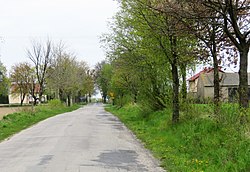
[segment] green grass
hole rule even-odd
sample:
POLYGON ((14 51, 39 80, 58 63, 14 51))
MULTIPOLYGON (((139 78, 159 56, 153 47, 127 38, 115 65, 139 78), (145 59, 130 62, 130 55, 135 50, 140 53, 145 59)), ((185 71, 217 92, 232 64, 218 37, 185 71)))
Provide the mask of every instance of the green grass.
POLYGON ((7 116, 3 116, 5 117, 0 121, 0 141, 1 141, 16 133, 37 123, 43 120, 61 113, 68 112, 78 109, 81 106, 77 105, 71 106, 72 107, 67 107, 55 101, 53 101, 47 105, 44 105, 36 106, 33 113, 31 110, 31 106, 24 109, 20 112, 11 114, 7 116))
POLYGON ((250 172, 250 140, 246 133, 249 124, 242 126, 237 117, 237 108, 233 105, 223 105, 221 112, 223 114, 218 123, 211 114, 213 111, 211 106, 207 105, 193 105, 183 109, 186 111, 181 113, 182 117, 179 124, 173 125, 171 123, 171 110, 167 110, 155 112, 152 113, 146 117, 138 106, 133 105, 129 105, 119 109, 110 105, 106 109, 119 117, 137 136, 141 140, 145 143, 145 147, 151 150, 154 155, 161 161, 161 165, 167 170, 171 172, 193 172, 191 171, 199 172, 203 171, 210 172, 226 172, 233 171, 250 172))

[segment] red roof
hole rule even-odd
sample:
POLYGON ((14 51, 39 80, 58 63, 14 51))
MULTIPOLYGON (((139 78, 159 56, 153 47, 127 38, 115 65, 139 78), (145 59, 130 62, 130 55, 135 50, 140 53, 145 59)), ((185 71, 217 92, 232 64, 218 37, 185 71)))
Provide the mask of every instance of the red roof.
MULTIPOLYGON (((201 74, 205 73, 209 73, 213 71, 215 69, 211 67, 205 67, 204 69, 190 78, 189 77, 188 81, 194 81, 198 78, 199 78, 201 74)), ((223 67, 219 67, 219 72, 220 72, 224 73, 225 72, 220 69, 223 67)))

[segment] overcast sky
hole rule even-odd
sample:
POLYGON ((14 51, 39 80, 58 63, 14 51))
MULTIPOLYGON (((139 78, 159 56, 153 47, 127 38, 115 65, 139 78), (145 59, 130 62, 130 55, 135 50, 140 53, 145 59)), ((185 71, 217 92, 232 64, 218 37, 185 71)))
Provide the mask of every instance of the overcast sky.
POLYGON ((117 3, 112 0, 2 0, 0 3, 0 35, 3 39, 0 44, 0 59, 8 69, 14 64, 19 62, 28 61, 26 50, 27 48, 31 47, 31 39, 45 40, 49 37, 52 41, 57 42, 61 40, 67 45, 68 49, 76 54, 79 60, 85 60, 91 68, 98 62, 106 58, 104 51, 100 48, 99 37, 102 33, 108 32, 107 22, 110 20, 117 10, 117 3))

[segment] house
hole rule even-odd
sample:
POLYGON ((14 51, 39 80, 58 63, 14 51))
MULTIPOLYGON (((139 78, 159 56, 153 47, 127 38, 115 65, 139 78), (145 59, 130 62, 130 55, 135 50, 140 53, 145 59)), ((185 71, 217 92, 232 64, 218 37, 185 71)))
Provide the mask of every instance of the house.
MULTIPOLYGON (((205 67, 204 69, 190 78, 188 80, 189 83, 188 92, 191 97, 197 98, 197 97, 198 87, 197 89, 199 78, 200 80, 200 75, 205 74, 211 73, 213 74, 214 69, 211 67, 205 67)), ((221 66, 219 69, 219 73, 223 73, 225 72, 221 70, 221 66)))
MULTIPOLYGON (((223 101, 227 101, 231 102, 236 100, 238 96, 237 91, 239 84, 239 77, 238 73, 231 73, 219 72, 220 84, 220 96, 223 101)), ((202 72, 196 80, 197 80, 196 90, 194 89, 189 89, 189 91, 195 91, 197 92, 191 94, 195 94, 196 98, 197 98, 202 101, 204 101, 207 99, 213 99, 214 95, 214 73, 212 72, 202 72)), ((250 86, 250 75, 248 75, 248 83, 250 86)), ((194 81, 191 80, 191 83, 192 85, 194 81)), ((250 93, 249 95, 249 100, 250 98, 250 93)))
MULTIPOLYGON (((8 96, 9 104, 17 104, 21 103, 21 94, 19 93, 17 89, 18 89, 17 85, 14 83, 12 83, 10 88, 10 92, 8 96)), ((23 104, 28 104, 34 101, 34 100, 31 94, 27 93, 24 99, 23 104)), ((36 84, 35 87, 34 91, 37 97, 38 99, 39 97, 39 92, 40 88, 39 84, 36 84)), ((47 100, 47 96, 45 95, 44 94, 42 98, 42 102, 48 101, 47 100)))

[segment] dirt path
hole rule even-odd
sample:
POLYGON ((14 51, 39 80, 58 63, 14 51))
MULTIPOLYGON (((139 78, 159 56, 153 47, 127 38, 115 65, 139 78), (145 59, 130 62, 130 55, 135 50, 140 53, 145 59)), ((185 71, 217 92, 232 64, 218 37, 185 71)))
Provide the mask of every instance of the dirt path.
POLYGON ((3 117, 3 116, 16 112, 20 111, 22 109, 19 107, 0 107, 0 121, 3 117))

